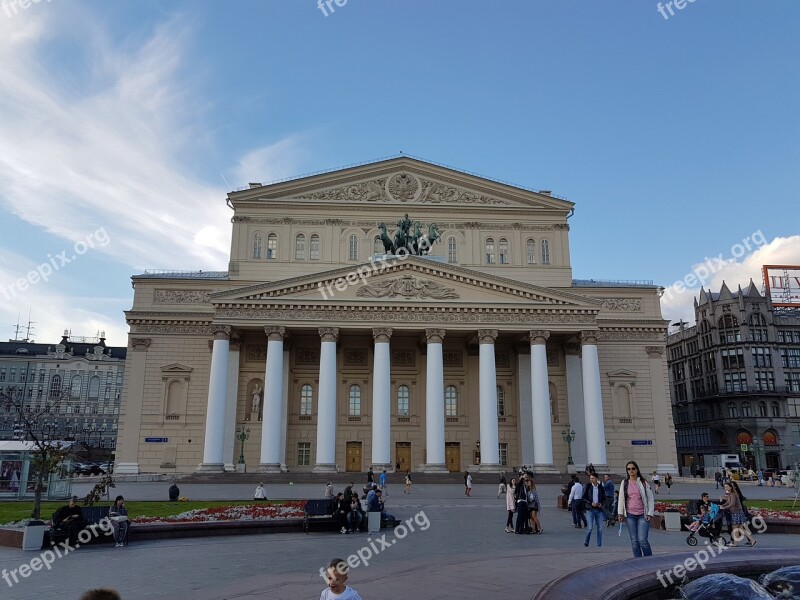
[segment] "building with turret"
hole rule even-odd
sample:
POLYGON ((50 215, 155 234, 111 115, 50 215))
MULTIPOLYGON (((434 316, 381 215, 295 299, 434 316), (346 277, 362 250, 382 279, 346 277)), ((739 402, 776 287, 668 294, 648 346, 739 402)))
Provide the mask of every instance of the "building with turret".
POLYGON ((703 454, 739 454, 746 465, 755 468, 784 468, 797 462, 800 439, 800 310, 774 308, 769 297, 762 294, 751 279, 748 286, 731 291, 724 282, 718 294, 702 289, 694 304, 696 325, 688 328, 681 322, 667 338, 669 377, 679 465, 687 470, 701 465, 703 454))

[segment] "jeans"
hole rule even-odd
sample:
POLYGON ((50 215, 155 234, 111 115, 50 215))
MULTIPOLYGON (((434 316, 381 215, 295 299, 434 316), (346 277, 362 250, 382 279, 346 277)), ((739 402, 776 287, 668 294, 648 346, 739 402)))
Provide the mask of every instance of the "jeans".
POLYGON ((573 500, 572 506, 573 524, 577 526, 581 525, 585 527, 587 526, 587 522, 583 508, 583 503, 581 499, 573 500))
POLYGON ((602 539, 604 515, 604 510, 597 508, 591 508, 588 512, 588 527, 585 538, 585 545, 588 545, 590 541, 593 527, 596 526, 597 530, 597 546, 602 547, 602 539))
POLYGON ((648 539, 649 529, 650 525, 648 520, 646 520, 645 515, 634 515, 628 514, 626 518, 627 527, 630 535, 633 557, 651 556, 652 552, 648 539))

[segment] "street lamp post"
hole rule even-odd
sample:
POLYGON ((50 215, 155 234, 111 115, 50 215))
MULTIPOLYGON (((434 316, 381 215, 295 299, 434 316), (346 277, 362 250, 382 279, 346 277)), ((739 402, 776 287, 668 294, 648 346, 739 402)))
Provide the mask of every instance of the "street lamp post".
POLYGON ((564 442, 568 444, 568 455, 567 470, 569 473, 569 467, 574 465, 572 454, 571 447, 572 442, 576 440, 576 432, 567 425, 567 429, 562 430, 562 438, 564 442))
POLYGON ((760 470, 760 463, 761 465, 760 456, 763 449, 763 444, 762 440, 757 437, 752 440, 751 447, 753 451, 755 457, 755 461, 756 471, 760 470))
POLYGON ((249 439, 250 433, 250 429, 243 426, 237 431, 236 437, 241 443, 241 450, 239 459, 238 464, 243 465, 245 464, 244 453, 244 444, 247 439, 249 439))

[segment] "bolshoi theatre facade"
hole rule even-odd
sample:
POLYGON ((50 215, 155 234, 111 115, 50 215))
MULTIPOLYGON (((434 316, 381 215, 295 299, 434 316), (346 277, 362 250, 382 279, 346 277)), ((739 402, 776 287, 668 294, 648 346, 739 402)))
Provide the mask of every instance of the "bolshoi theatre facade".
POLYGON ((147 272, 133 277, 134 299, 126 318, 130 328, 116 461, 116 473, 228 471, 245 468, 249 471, 366 471, 369 467, 420 471, 503 470, 523 463, 539 472, 562 472, 586 465, 623 472, 625 460, 636 459, 644 470, 674 471, 675 445, 665 354, 667 323, 660 314, 660 289, 650 283, 573 280, 569 247, 569 221, 574 205, 545 191, 530 191, 405 156, 229 193, 233 232, 227 272, 147 272))

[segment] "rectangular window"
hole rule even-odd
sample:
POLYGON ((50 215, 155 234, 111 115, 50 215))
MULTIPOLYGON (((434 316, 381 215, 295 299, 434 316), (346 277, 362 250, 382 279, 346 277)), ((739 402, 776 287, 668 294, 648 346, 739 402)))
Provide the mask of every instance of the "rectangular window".
POLYGON ((500 466, 508 466, 508 443, 499 443, 499 450, 500 466))
POLYGON ((800 372, 788 372, 787 375, 787 384, 790 392, 800 392, 800 372))
POLYGON ((775 387, 774 376, 772 372, 755 372, 755 376, 756 386, 759 391, 774 391, 775 387))
POLYGON ((743 351, 740 347, 739 349, 727 349, 721 351, 723 369, 739 369, 745 367, 744 362, 743 351))
POLYGON ((780 349, 781 360, 783 368, 800 368, 800 348, 791 348, 787 349, 780 349))
POLYGON ((751 350, 753 361, 753 366, 757 368, 760 367, 772 367, 772 359, 771 350, 768 348, 761 347, 751 348, 751 350))
POLYGON ((310 466, 311 444, 310 442, 298 442, 298 457, 297 462, 298 466, 310 466))
POLYGON ((746 391, 746 373, 742 372, 734 372, 730 373, 725 373, 724 377, 725 381, 725 388, 727 392, 737 392, 746 391))

